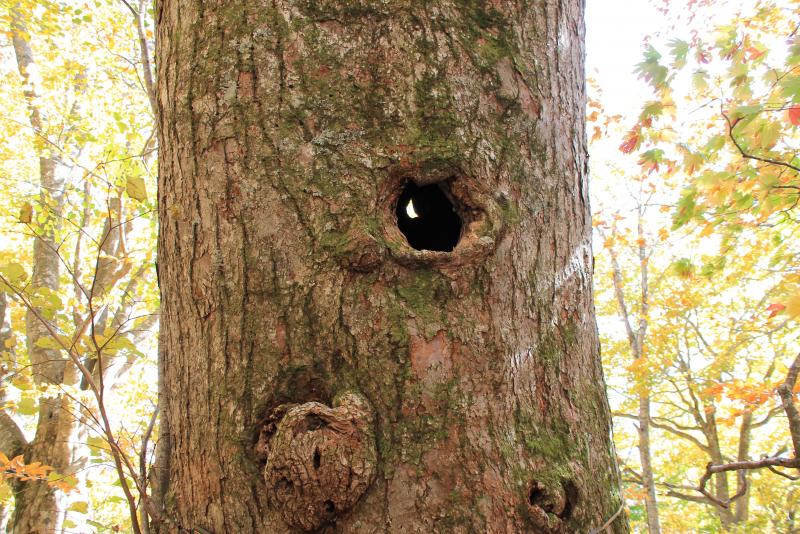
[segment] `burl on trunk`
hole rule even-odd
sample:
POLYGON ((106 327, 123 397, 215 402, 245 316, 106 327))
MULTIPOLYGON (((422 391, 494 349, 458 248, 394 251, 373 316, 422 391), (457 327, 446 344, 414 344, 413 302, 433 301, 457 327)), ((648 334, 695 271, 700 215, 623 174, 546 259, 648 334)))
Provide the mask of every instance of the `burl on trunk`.
MULTIPOLYGON (((497 1, 296 1, 160 0, 157 4, 159 72, 160 210, 159 270, 162 293, 161 388, 165 408, 161 444, 162 499, 171 530, 195 528, 218 534, 230 532, 585 532, 612 519, 621 504, 592 303, 590 230, 584 125, 583 1, 579 0, 497 1)), ((627 531, 623 513, 611 525, 612 532, 627 531)))

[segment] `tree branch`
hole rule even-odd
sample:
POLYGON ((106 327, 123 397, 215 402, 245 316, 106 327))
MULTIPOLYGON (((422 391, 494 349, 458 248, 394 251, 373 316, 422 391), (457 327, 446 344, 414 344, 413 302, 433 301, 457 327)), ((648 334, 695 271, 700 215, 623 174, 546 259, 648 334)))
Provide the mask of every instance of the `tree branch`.
POLYGON ((129 10, 132 13, 136 27, 140 57, 142 64, 145 88, 152 113, 155 117, 157 108, 157 102, 153 77, 152 64, 148 45, 144 28, 144 1, 140 0, 138 10, 134 9, 132 5, 126 0, 120 0, 129 10))
POLYGON ((724 111, 721 113, 728 125, 728 131, 730 139, 743 157, 747 159, 750 159, 788 168, 800 173, 800 167, 781 161, 754 155, 747 153, 737 141, 733 131, 740 120, 732 121, 724 111))
MULTIPOLYGON (((708 446, 689 434, 664 423, 660 423, 656 421, 651 417, 649 421, 650 425, 654 427, 671 433, 694 444, 704 452, 709 452, 709 448, 708 446)), ((639 416, 617 412, 613 412, 612 416, 636 420, 639 421, 639 416)))

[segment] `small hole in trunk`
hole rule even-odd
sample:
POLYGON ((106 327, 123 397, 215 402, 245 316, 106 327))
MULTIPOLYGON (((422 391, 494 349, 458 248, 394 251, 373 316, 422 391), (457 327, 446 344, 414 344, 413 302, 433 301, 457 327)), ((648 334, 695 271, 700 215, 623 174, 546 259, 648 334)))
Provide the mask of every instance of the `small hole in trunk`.
POLYGON ((401 194, 396 205, 396 212, 398 228, 403 233, 411 247, 418 250, 442 251, 449 252, 453 250, 458 243, 461 235, 462 221, 443 185, 437 184, 427 185, 421 187, 412 182, 408 182, 401 194))
POLYGON ((315 469, 319 469, 321 465, 321 454, 319 449, 315 448, 313 456, 313 465, 315 469))

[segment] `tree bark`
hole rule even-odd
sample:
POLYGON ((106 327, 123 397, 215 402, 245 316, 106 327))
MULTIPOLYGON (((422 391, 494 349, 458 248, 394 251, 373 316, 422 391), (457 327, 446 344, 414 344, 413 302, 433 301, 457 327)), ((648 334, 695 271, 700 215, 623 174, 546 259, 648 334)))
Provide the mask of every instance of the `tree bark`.
MULTIPOLYGON (((159 275, 162 293, 161 390, 168 450, 161 449, 159 467, 166 475, 162 531, 255 532, 586 532, 602 525, 622 506, 592 304, 592 266, 584 125, 583 1, 405 2, 161 0, 156 7, 160 160, 159 191, 159 275), (397 227, 396 204, 407 183, 438 184, 464 221, 459 242, 452 252, 414 250, 397 227)), ((627 532, 625 514, 619 514, 608 531, 627 532)))

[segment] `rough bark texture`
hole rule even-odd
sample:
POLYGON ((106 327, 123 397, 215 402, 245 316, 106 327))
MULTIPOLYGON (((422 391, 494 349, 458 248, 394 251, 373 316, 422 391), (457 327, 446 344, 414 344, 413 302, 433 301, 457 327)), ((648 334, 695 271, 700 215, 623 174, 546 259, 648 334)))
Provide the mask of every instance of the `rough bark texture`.
MULTIPOLYGON (((590 231, 584 122, 583 6, 580 0, 515 2, 281 1, 161 0, 156 6, 160 153, 159 202, 159 270, 162 293, 162 395, 169 450, 159 456, 168 477, 165 530, 200 528, 210 532, 292 532, 300 528, 331 532, 586 532, 605 523, 621 506, 592 303, 590 231), (442 184, 464 221, 461 240, 453 252, 414 251, 397 228, 395 203, 407 181, 442 184), (360 444, 374 436, 376 477, 361 495, 347 483, 321 490, 319 478, 357 477, 370 454, 344 454, 335 474, 316 468, 312 443, 351 439, 365 427, 360 444), (341 409, 342 394, 364 399, 366 407, 336 434, 317 419, 341 409), (333 507, 308 506, 309 522, 289 522, 281 491, 296 491, 299 498, 333 502, 333 507), (276 479, 272 462, 293 462, 298 478, 276 479), (317 417, 302 424, 302 413, 317 417)), ((626 532, 624 513, 608 530, 626 532)))

